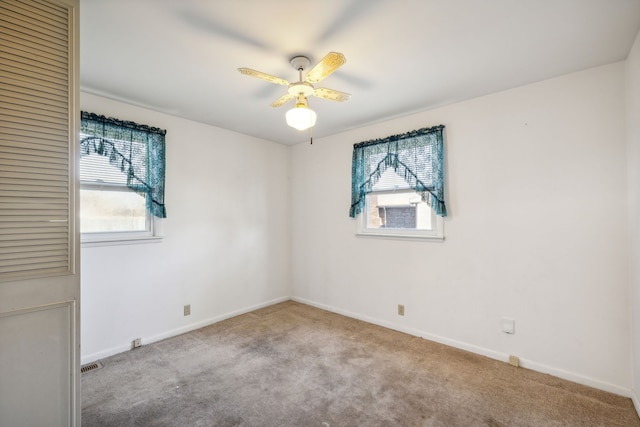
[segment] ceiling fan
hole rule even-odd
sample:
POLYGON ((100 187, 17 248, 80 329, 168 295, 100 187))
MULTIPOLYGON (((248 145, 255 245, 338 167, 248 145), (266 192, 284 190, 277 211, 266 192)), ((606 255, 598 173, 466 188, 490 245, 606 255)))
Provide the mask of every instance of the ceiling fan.
POLYGON ((303 72, 308 68, 310 61, 306 56, 296 56, 289 61, 299 74, 299 81, 292 83, 278 77, 248 68, 237 68, 240 73, 265 80, 272 83, 289 87, 286 93, 270 105, 274 107, 279 107, 296 98, 296 106, 287 112, 286 117, 288 125, 300 130, 304 130, 314 126, 317 118, 316 113, 308 107, 307 97, 314 96, 332 101, 343 102, 350 99, 350 94, 327 88, 314 88, 313 84, 321 81, 330 75, 346 62, 345 56, 337 52, 329 52, 325 57, 306 73, 306 77, 303 81, 303 72))

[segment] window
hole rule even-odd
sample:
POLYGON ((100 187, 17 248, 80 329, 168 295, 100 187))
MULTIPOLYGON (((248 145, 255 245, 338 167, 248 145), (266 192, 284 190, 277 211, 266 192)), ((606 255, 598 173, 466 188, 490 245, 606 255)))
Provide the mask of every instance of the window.
POLYGON ((80 220, 83 241, 123 240, 149 238, 158 234, 156 218, 166 218, 164 202, 164 139, 165 131, 158 129, 83 112, 81 123, 80 197, 81 201, 80 220))
POLYGON ((412 238, 424 238, 443 239, 443 217, 447 215, 444 200, 443 157, 443 140, 442 135, 443 125, 432 128, 419 130, 379 140, 370 141, 354 145, 352 169, 352 203, 350 211, 350 217, 359 216, 358 225, 358 235, 412 238))

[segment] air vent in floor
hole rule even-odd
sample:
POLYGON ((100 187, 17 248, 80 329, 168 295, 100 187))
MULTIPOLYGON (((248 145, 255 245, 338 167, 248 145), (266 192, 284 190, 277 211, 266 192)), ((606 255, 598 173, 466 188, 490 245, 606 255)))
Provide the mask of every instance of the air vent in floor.
POLYGON ((103 367, 101 363, 100 361, 96 362, 90 363, 81 367, 81 373, 84 374, 88 372, 93 371, 99 369, 103 367))

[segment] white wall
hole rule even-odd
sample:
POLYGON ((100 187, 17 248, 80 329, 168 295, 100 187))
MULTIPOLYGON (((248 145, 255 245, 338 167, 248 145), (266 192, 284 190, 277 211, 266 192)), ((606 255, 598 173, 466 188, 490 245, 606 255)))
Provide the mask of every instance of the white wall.
POLYGON ((626 61, 627 91, 627 123, 628 157, 629 213, 630 259, 630 268, 632 292, 631 304, 632 316, 632 361, 633 380, 632 385, 634 393, 633 398, 636 409, 640 414, 640 274, 640 128, 640 32, 626 61))
POLYGON ((520 357, 523 366, 626 395, 631 391, 630 331, 625 124, 625 63, 616 63, 359 129, 292 147, 292 291, 295 299, 504 360, 510 353, 520 357), (348 218, 350 199, 351 157, 353 143, 439 124, 446 125, 445 143, 449 217, 445 221, 445 241, 440 243, 357 238, 355 221, 348 218), (515 318, 517 332, 510 336, 500 331, 501 316, 515 318), (396 316, 396 304, 405 304, 406 316, 396 316))
POLYGON ((290 298, 289 180, 289 147, 83 93, 81 97, 81 108, 86 111, 166 129, 166 201, 168 218, 163 221, 164 239, 157 243, 82 248, 82 363, 129 349, 131 340, 141 336, 143 344, 195 328, 253 308, 290 298), (184 318, 182 307, 191 303, 192 315, 184 318))

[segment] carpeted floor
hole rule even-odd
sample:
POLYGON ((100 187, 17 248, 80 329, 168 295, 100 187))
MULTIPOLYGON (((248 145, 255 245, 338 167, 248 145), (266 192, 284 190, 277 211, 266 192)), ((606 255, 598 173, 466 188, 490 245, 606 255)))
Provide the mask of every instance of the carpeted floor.
POLYGON ((185 334, 101 360, 105 367, 83 374, 82 422, 83 426, 394 426, 640 426, 640 421, 629 399, 524 369, 401 333, 290 301, 240 316, 185 334))

